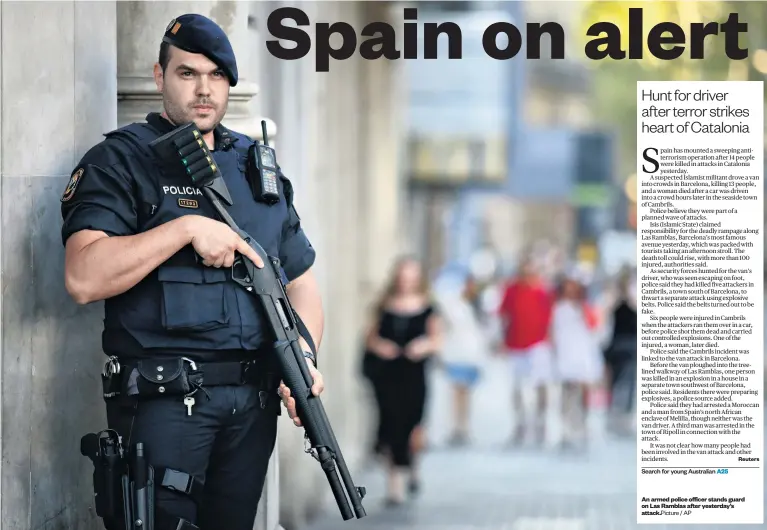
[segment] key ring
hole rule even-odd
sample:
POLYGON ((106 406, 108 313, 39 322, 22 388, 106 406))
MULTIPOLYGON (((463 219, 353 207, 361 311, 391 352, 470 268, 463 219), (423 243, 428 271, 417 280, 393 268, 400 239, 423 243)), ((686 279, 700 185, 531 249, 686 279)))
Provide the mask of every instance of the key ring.
POLYGON ((197 372, 197 367, 196 363, 192 360, 186 357, 181 357, 181 359, 189 364, 193 371, 197 372))

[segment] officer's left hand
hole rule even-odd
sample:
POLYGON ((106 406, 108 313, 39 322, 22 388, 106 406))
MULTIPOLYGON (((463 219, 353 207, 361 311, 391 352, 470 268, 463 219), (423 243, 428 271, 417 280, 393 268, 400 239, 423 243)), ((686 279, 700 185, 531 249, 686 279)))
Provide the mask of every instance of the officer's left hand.
MULTIPOLYGON (((286 408, 289 416, 293 421, 296 426, 302 426, 301 421, 297 414, 295 398, 291 397, 290 390, 282 381, 279 388, 279 393, 282 399, 283 404, 286 408)), ((309 370, 313 380, 311 391, 313 395, 318 396, 324 389, 324 383, 322 375, 315 367, 313 363, 310 359, 306 359, 309 370)))

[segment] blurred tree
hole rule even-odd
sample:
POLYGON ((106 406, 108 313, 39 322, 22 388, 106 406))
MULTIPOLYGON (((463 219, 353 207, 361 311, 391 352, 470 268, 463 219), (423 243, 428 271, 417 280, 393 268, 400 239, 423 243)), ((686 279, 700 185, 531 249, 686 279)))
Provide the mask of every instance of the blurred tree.
POLYGON ((730 12, 739 12, 739 21, 748 23, 748 31, 740 34, 740 47, 749 49, 749 60, 733 61, 724 54, 724 35, 706 37, 704 60, 689 59, 689 49, 677 60, 665 61, 649 56, 645 43, 643 60, 613 60, 608 58, 598 61, 587 61, 588 67, 594 69, 593 86, 593 106, 595 114, 601 122, 613 127, 619 136, 621 174, 627 176, 634 171, 636 162, 636 81, 692 80, 762 80, 765 74, 754 69, 751 59, 756 51, 765 47, 764 29, 767 18, 767 2, 713 1, 683 1, 633 2, 588 0, 582 11, 581 32, 584 44, 593 38, 586 35, 587 28, 599 21, 613 22, 621 29, 622 47, 626 50, 628 39, 628 8, 642 8, 644 25, 642 38, 645 42, 647 33, 652 26, 663 21, 675 22, 683 28, 688 36, 692 22, 725 22, 730 12))

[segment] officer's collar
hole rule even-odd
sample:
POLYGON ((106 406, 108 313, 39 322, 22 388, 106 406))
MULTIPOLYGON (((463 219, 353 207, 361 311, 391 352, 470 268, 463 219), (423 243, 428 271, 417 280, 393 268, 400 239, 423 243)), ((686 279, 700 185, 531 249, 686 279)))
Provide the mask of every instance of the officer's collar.
POLYGON ((222 150, 226 151, 231 147, 240 139, 235 135, 227 128, 220 124, 214 129, 214 142, 217 150, 222 150))
POLYGON ((146 115, 146 119, 147 123, 156 129, 162 134, 165 134, 172 131, 175 127, 173 124, 163 117, 160 113, 156 112, 152 112, 146 115))
MULTIPOLYGON (((220 124, 214 130, 214 150, 227 150, 239 139, 227 128, 220 124)), ((165 134, 177 128, 172 123, 162 116, 162 114, 157 112, 153 112, 146 115, 146 120, 150 125, 159 130, 161 134, 165 134)))

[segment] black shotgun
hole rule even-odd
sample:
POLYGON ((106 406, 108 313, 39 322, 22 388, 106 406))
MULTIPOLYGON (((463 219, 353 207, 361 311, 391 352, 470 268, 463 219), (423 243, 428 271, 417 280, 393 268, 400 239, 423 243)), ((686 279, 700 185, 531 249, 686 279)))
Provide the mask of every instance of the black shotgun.
MULTIPOLYGON (((265 266, 259 270, 250 259, 238 254, 232 267, 232 279, 250 294, 257 297, 269 323, 283 381, 295 399, 297 411, 310 444, 308 451, 319 462, 326 475, 344 520, 364 517, 366 513, 362 503, 366 490, 361 486, 355 486, 320 398, 311 394, 312 378, 299 342, 299 328, 305 327, 289 302, 280 271, 279 259, 271 256, 248 234, 239 228, 227 211, 223 202, 232 205, 233 201, 217 166, 196 125, 190 122, 153 141, 150 146, 161 162, 174 164, 188 175, 192 182, 210 201, 221 219, 245 241, 263 260, 265 266)), ((304 337, 310 344, 312 337, 304 337)))

